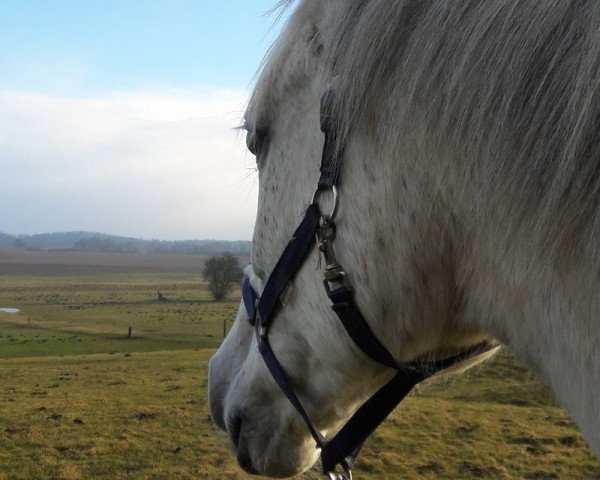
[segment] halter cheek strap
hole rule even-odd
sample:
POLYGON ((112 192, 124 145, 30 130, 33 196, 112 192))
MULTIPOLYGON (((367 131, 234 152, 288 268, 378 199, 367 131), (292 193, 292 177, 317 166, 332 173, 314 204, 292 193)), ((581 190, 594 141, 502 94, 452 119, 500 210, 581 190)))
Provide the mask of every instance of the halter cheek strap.
POLYGON ((242 288, 243 300, 251 325, 255 327, 258 348, 273 378, 302 418, 320 450, 323 472, 332 480, 352 479, 351 470, 365 441, 369 436, 417 384, 444 369, 494 348, 490 343, 483 342, 467 349, 456 355, 437 362, 411 363, 398 362, 371 330, 355 302, 344 271, 335 258, 333 243, 335 236, 335 214, 337 210, 337 193, 336 186, 339 181, 339 169, 342 152, 336 145, 337 137, 331 115, 334 98, 332 91, 328 91, 321 100, 321 129, 325 135, 318 187, 312 202, 270 275, 260 298, 252 288, 249 278, 245 278, 242 288), (301 267, 314 245, 315 235, 325 261, 324 284, 333 309, 347 333, 357 346, 371 359, 396 371, 396 375, 359 408, 351 418, 333 438, 327 440, 314 424, 291 386, 289 379, 273 351, 268 340, 268 329, 276 314, 280 304, 279 300, 283 291, 301 267), (316 200, 319 193, 327 189, 333 190, 335 204, 331 215, 323 215, 316 200), (342 473, 335 472, 338 465, 342 466, 342 473))

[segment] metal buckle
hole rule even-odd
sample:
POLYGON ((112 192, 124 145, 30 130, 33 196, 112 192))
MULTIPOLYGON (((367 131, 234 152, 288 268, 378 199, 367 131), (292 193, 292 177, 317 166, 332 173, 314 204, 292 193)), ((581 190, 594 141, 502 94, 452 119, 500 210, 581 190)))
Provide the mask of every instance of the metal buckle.
POLYGON ((333 204, 330 215, 323 215, 323 219, 327 222, 330 222, 334 220, 337 214, 339 203, 338 193, 337 189, 335 185, 329 187, 317 187, 314 193, 312 198, 311 203, 317 203, 320 196, 326 191, 331 191, 333 198, 333 204))
POLYGON ((338 288, 343 287, 348 288, 346 277, 346 273, 338 266, 339 271, 330 271, 326 270, 324 274, 323 285, 328 295, 334 290, 338 288), (330 284, 337 284, 338 286, 332 289, 330 284))

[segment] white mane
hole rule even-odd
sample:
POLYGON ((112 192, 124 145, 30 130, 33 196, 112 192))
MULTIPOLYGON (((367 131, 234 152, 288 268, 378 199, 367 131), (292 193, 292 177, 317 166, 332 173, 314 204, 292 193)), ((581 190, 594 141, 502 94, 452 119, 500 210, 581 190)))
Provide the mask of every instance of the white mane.
POLYGON ((600 3, 591 0, 574 3, 567 0, 552 2, 517 2, 513 0, 442 2, 422 0, 347 0, 342 2, 302 1, 266 62, 250 108, 262 112, 261 122, 268 126, 268 115, 279 99, 299 83, 320 73, 325 83, 333 85, 340 100, 336 117, 342 132, 366 130, 383 143, 407 141, 402 130, 408 126, 421 135, 410 140, 431 150, 448 152, 447 163, 438 170, 443 180, 448 169, 459 169, 493 205, 507 196, 513 198, 511 209, 502 215, 508 221, 505 236, 509 239, 515 231, 525 231, 538 246, 540 254, 558 261, 566 255, 582 255, 595 262, 600 261, 600 201, 600 3), (326 67, 315 73, 306 55, 321 54, 326 67), (299 41, 310 43, 310 51, 295 48, 299 41))

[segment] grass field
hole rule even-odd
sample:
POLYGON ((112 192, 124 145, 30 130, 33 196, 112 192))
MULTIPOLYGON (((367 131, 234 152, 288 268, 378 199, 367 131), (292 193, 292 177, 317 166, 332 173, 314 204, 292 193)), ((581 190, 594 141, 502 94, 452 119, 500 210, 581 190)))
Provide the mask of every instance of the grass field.
MULTIPOLYGON (((206 398, 207 361, 222 339, 223 319, 232 320, 238 305, 238 291, 228 301, 213 304, 199 276, 202 259, 194 256, 167 262, 163 256, 130 258, 126 255, 78 257, 36 253, 35 258, 0 250, 0 307, 19 307, 21 314, 0 314, 0 479, 246 479, 228 449, 227 437, 210 423, 206 398), (170 301, 161 304, 156 300, 158 288, 170 301), (126 337, 131 326, 132 338, 126 337)), ((369 441, 354 472, 357 479, 600 479, 600 463, 590 453, 572 421, 561 408, 555 405, 543 384, 505 351, 490 365, 469 372, 450 382, 423 386, 400 407, 369 441)))

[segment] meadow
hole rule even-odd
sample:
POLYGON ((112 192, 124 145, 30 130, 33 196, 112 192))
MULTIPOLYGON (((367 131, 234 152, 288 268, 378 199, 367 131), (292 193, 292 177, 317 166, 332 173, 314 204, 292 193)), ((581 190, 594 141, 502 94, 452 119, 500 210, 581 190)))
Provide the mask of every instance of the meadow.
MULTIPOLYGON (((0 479, 247 479, 230 452, 226 435, 213 426, 208 414, 206 385, 207 362, 222 340, 224 320, 228 329, 240 302, 237 289, 225 302, 213 303, 201 275, 202 257, 65 254, 36 252, 31 254, 0 250, 0 307, 18 307, 20 314, 0 314, 0 479), (169 301, 157 301, 158 289, 169 301)), ((369 440, 354 472, 357 479, 600 479, 600 462, 593 457, 571 419, 554 401, 542 382, 504 350, 493 362, 450 380, 425 384, 406 400, 369 440)), ((321 478, 311 471, 304 478, 321 478)))

